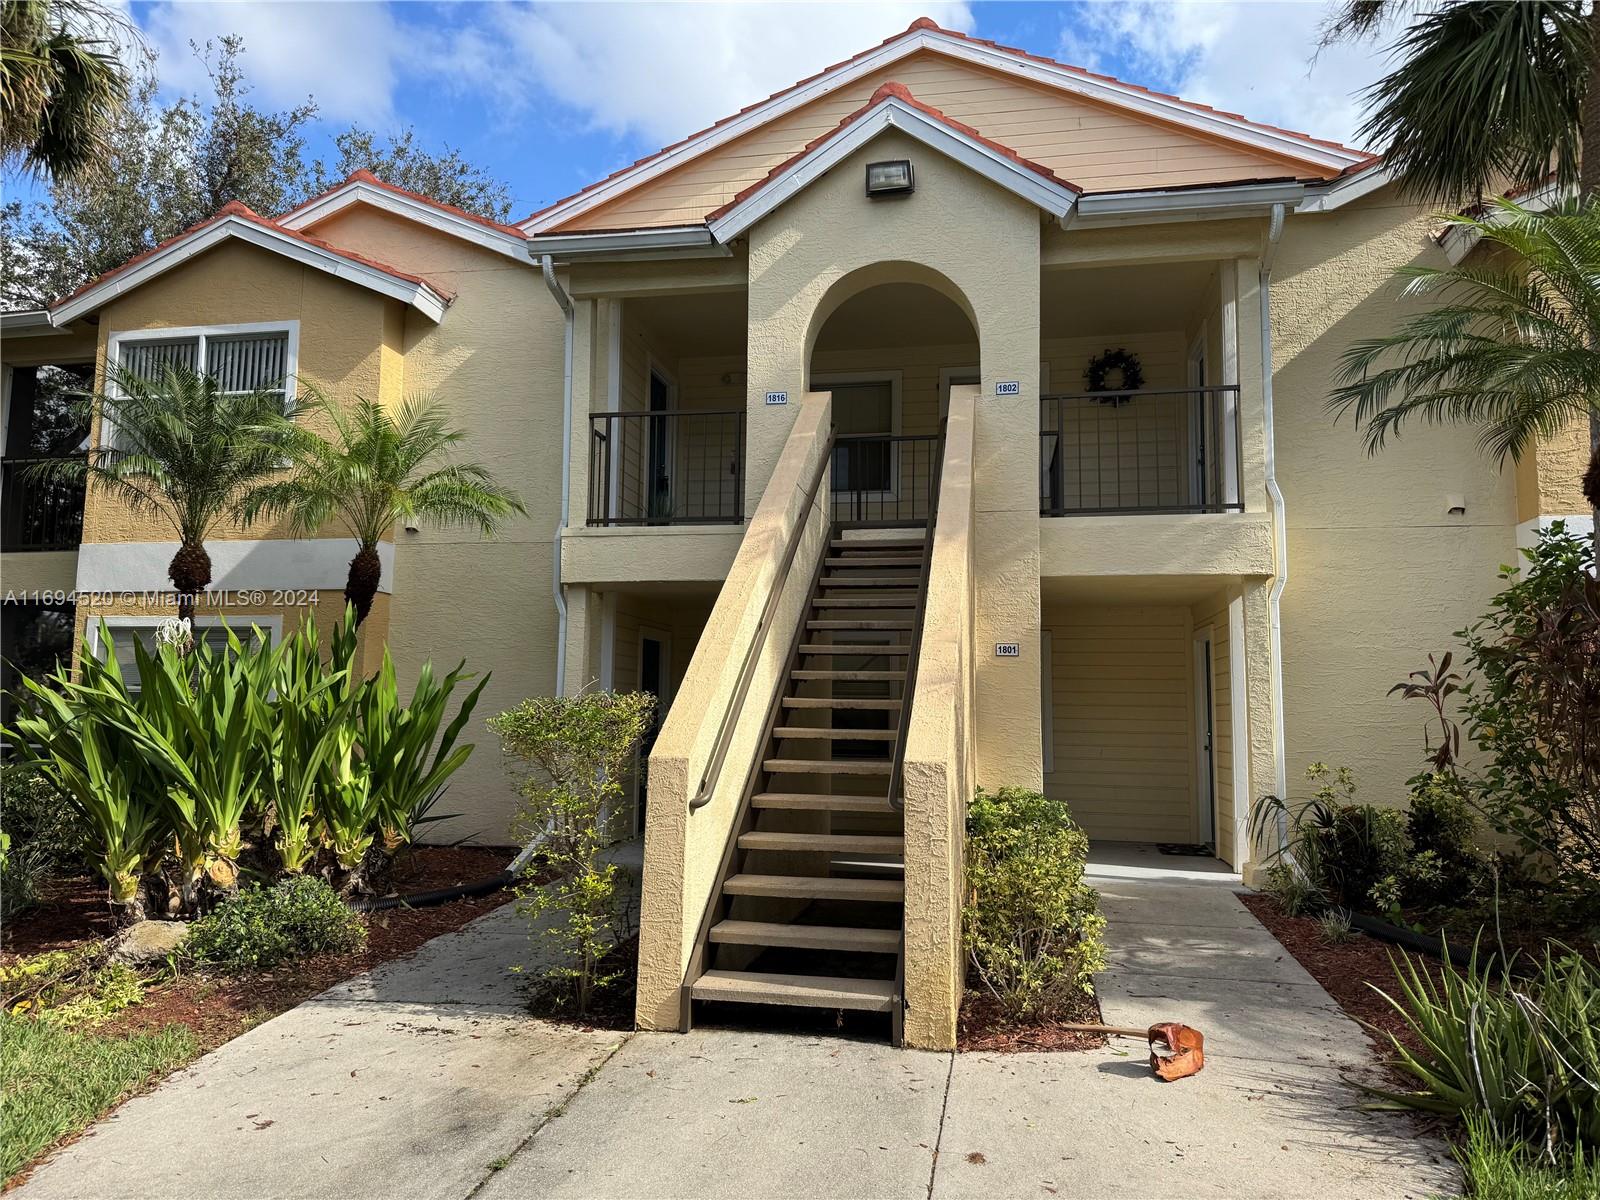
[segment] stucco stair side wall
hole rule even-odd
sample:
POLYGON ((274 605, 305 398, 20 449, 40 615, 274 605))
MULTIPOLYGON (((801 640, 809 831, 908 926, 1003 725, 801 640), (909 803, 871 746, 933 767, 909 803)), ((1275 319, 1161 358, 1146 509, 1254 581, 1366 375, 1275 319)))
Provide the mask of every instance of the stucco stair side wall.
POLYGON ((395 531, 395 576, 389 644, 400 678, 407 687, 425 661, 445 671, 464 658, 468 669, 491 677, 464 736, 478 747, 453 780, 442 809, 458 816, 437 829, 440 839, 468 838, 496 845, 513 841, 514 779, 483 721, 526 697, 554 691, 557 623, 552 591, 553 533, 560 515, 563 348, 563 316, 534 267, 378 209, 357 203, 317 225, 317 237, 428 279, 456 297, 438 325, 405 316, 398 343, 404 375, 392 396, 428 395, 444 406, 453 425, 466 433, 456 458, 480 463, 520 495, 529 515, 509 519, 495 538, 483 539, 476 531, 422 526, 417 532, 395 531))
POLYGON ((831 416, 831 396, 816 392, 796 402, 792 429, 697 645, 649 758, 650 795, 645 840, 636 1021, 645 1029, 677 1029, 683 978, 765 728, 771 700, 783 680, 789 642, 807 599, 829 532, 826 478, 808 507, 806 493, 817 470, 823 467, 831 416), (769 634, 760 641, 745 704, 736 715, 724 765, 704 806, 691 812, 689 806, 706 772, 768 600, 781 587, 769 634), (788 546, 800 542, 786 580, 777 578, 788 546))
POLYGON ((975 695, 973 612, 974 590, 973 451, 978 388, 962 385, 951 388, 940 496, 904 766, 904 960, 905 1042, 924 1049, 953 1049, 965 974, 961 940, 961 907, 964 885, 965 808, 974 785, 975 695))
POLYGON ((977 772, 980 783, 1040 785, 1038 466, 1039 211, 903 134, 890 130, 785 203, 750 231, 747 472, 752 483, 765 479, 793 415, 787 408, 762 403, 767 390, 802 392, 808 379, 810 351, 829 313, 852 294, 880 282, 916 282, 935 287, 964 307, 978 333, 981 383, 974 428, 974 517, 977 551, 976 644, 1018 641, 1021 657, 1003 660, 979 653, 977 689, 977 772), (866 162, 903 157, 913 161, 918 187, 910 196, 874 201, 862 194, 866 162), (995 396, 1000 381, 1017 384, 1017 395, 995 396))
MULTIPOLYGON (((113 334, 269 322, 299 322, 297 375, 303 383, 331 397, 378 394, 383 364, 383 331, 389 308, 400 305, 361 288, 252 245, 229 241, 182 264, 104 306, 99 313, 97 385, 104 387, 109 342, 113 334)), ((83 542, 145 542, 170 540, 171 529, 161 517, 138 514, 90 489, 85 510, 83 542)), ((259 523, 246 529, 230 523, 216 530, 215 538, 279 538, 289 536, 284 523, 259 523)))
POLYGON ((1497 587, 1497 566, 1514 560, 1517 501, 1513 470, 1501 470, 1478 450, 1476 429, 1415 424, 1373 456, 1348 418, 1335 423, 1324 407, 1343 351, 1359 339, 1392 333, 1418 306, 1401 300, 1392 273, 1405 263, 1443 267, 1447 262, 1431 236, 1435 223, 1427 212, 1385 188, 1328 216, 1290 217, 1274 267, 1272 284, 1273 350, 1278 475, 1287 506, 1289 581, 1281 603, 1288 784, 1292 795, 1301 794, 1303 769, 1313 760, 1354 767, 1364 801, 1403 805, 1405 780, 1423 766, 1423 713, 1399 698, 1385 698, 1390 685, 1453 645, 1452 634, 1480 616, 1497 587), (1446 512, 1454 496, 1464 500, 1465 514, 1446 512))

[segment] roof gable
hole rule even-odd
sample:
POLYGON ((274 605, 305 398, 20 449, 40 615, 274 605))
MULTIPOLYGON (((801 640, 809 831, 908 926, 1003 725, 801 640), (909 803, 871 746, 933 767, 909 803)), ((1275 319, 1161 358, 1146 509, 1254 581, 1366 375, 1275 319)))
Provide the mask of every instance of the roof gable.
POLYGON ((846 116, 835 129, 813 140, 799 153, 772 169, 765 177, 707 216, 711 234, 722 243, 737 236, 881 133, 893 128, 952 158, 1000 186, 1060 218, 1070 211, 1081 189, 937 110, 917 100, 903 84, 892 82, 879 87, 865 106, 846 116))
POLYGON ((64 325, 230 239, 241 240, 407 304, 437 323, 452 296, 421 278, 278 225, 234 200, 211 217, 84 285, 49 308, 51 324, 64 325))
POLYGON ((879 46, 799 83, 530 217, 520 225, 528 234, 695 224, 859 108, 880 85, 895 79, 949 117, 1091 191, 1190 186, 1283 178, 1328 179, 1375 159, 1345 146, 1255 122, 1006 47, 947 31, 924 19, 879 46))
POLYGON ((520 260, 526 260, 525 235, 518 227, 503 224, 383 181, 368 171, 359 169, 340 184, 277 218, 276 223, 287 229, 300 231, 311 229, 355 204, 364 204, 422 224, 447 234, 520 260))

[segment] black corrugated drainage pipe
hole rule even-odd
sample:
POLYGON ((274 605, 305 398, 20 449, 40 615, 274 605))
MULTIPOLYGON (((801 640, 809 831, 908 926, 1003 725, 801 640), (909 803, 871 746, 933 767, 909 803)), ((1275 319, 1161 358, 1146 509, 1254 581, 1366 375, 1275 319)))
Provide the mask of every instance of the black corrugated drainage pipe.
POLYGON ((508 870, 490 878, 467 884, 405 895, 353 899, 348 902, 350 909, 360 913, 376 912, 402 908, 421 908, 437 906, 459 899, 488 895, 511 886, 517 876, 508 870))

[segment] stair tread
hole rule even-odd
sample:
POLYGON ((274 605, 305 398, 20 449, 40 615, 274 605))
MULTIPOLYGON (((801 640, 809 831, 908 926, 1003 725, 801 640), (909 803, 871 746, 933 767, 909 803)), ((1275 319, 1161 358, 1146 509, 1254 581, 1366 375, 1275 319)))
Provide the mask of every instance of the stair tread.
POLYGON ((822 597, 812 600, 812 606, 816 608, 851 609, 910 609, 915 607, 918 599, 914 591, 899 595, 864 597, 859 596, 837 597, 822 597))
POLYGON ((881 929, 845 926, 807 925, 783 923, 734 920, 722 920, 710 929, 710 941, 717 943, 839 950, 873 953, 899 953, 901 932, 897 929, 881 929))
POLYGON ((753 831, 740 835, 738 842, 739 848, 751 850, 787 851, 865 854, 902 854, 904 847, 903 837, 889 834, 836 834, 753 831))
POLYGON ((773 736, 782 739, 815 739, 889 742, 894 740, 897 733, 893 730, 875 730, 826 727, 780 726, 774 728, 772 732, 773 736))
POLYGON ((897 1000, 895 981, 713 970, 707 972, 691 986, 691 995, 696 999, 853 1009, 876 1012, 891 1011, 897 1000))
POLYGON ((903 588, 913 585, 916 581, 914 576, 870 576, 858 577, 852 576, 833 578, 825 576, 818 582, 822 588, 903 588))
POLYGON ((894 811, 887 797, 850 794, 800 793, 796 792, 761 792, 754 795, 752 800, 755 807, 809 811, 827 811, 857 813, 890 813, 894 811))
POLYGON ((812 630, 909 630, 914 626, 910 619, 818 619, 806 621, 806 628, 812 630))
POLYGON ((901 879, 865 879, 825 876, 788 876, 741 873, 729 877, 723 885, 723 892, 732 895, 792 897, 816 899, 834 899, 894 903, 903 902, 905 885, 901 879))
POLYGON ((855 558, 847 558, 842 555, 830 555, 822 561, 827 566, 922 566, 922 555, 918 554, 897 555, 883 554, 863 554, 855 558))
POLYGON ((800 654, 812 655, 862 656, 885 655, 910 655, 910 646, 905 643, 874 644, 870 643, 806 643, 799 647, 800 654))
POLYGON ((791 678, 798 680, 887 681, 891 682, 904 679, 905 671, 838 671, 798 669, 791 672, 791 678))
MULTIPOLYGON (((806 710, 819 709, 839 709, 881 711, 894 711, 903 707, 903 701, 896 699, 866 699, 823 697, 784 697, 781 704, 786 708, 806 710)), ((821 672, 821 676, 832 677, 833 673, 821 672)), ((795 675, 799 678, 801 673, 797 671, 795 675)))
POLYGON ((926 535, 916 537, 882 538, 831 539, 829 545, 833 549, 888 549, 910 547, 923 547, 926 543, 926 535))
POLYGON ((763 769, 769 773, 782 774, 825 774, 886 775, 890 773, 893 764, 880 760, 847 761, 768 758, 763 761, 763 769))

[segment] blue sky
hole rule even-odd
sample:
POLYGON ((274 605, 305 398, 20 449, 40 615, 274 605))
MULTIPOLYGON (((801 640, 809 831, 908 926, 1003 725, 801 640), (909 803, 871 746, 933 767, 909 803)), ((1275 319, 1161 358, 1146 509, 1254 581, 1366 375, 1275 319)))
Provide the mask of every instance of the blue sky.
POLYGON ((1244 0, 1077 3, 558 3, 134 3, 130 11, 159 52, 163 86, 175 91, 204 90, 204 68, 187 46, 232 31, 245 37, 247 74, 262 105, 287 106, 314 94, 322 108, 322 127, 312 137, 312 149, 353 120, 383 132, 412 125, 427 144, 453 144, 510 183, 518 218, 663 145, 930 15, 941 24, 1321 136, 1348 139, 1360 122, 1355 93, 1381 71, 1372 47, 1337 47, 1312 61, 1326 4, 1244 0))

